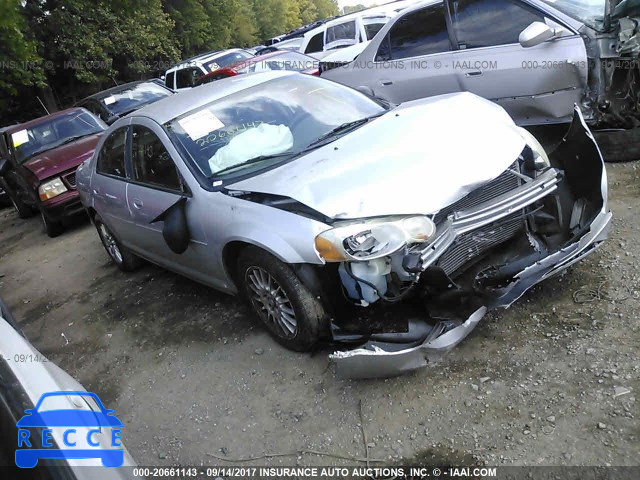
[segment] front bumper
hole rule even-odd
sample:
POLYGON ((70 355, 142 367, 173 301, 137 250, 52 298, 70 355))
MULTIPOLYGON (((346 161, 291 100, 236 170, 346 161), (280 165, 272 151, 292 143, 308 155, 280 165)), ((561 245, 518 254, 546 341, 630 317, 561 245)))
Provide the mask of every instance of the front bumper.
POLYGON ((437 336, 429 335, 422 343, 406 345, 371 341, 356 350, 336 352, 329 357, 336 365, 336 371, 339 376, 351 378, 374 378, 394 376, 429 365, 440 358, 465 339, 490 309, 508 307, 536 284, 560 272, 591 253, 605 240, 610 230, 612 217, 607 205, 606 173, 600 152, 579 111, 577 108, 574 122, 560 147, 554 152, 567 159, 561 162, 565 169, 550 168, 533 180, 513 191, 472 208, 458 212, 449 217, 445 226, 431 244, 422 250, 412 252, 413 259, 407 263, 415 270, 424 271, 437 261, 459 236, 490 224, 534 203, 559 189, 562 182, 568 182, 581 198, 588 196, 598 209, 586 227, 580 230, 566 242, 536 257, 532 256, 531 261, 509 276, 508 281, 499 283, 485 299, 484 305, 476 309, 465 321, 437 336))
POLYGON ((66 218, 74 216, 84 212, 84 209, 77 190, 71 190, 69 191, 57 196, 42 204, 42 209, 47 218, 51 221, 55 222, 59 222, 66 218))

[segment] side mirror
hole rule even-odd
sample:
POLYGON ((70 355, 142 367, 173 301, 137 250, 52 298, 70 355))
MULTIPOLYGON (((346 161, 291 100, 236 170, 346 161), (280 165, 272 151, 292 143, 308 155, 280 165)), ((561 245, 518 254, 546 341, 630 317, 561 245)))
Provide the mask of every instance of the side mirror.
POLYGON ((556 33, 555 30, 544 23, 536 21, 534 22, 522 31, 519 37, 519 42, 522 47, 527 48, 533 47, 556 37, 556 33))
POLYGON ((1 160, 0 158, 0 176, 4 176, 11 168, 11 164, 10 163, 6 158, 2 158, 1 160))
POLYGON ((171 250, 177 254, 181 254, 186 251, 191 239, 191 237, 186 218, 185 205, 187 201, 187 197, 183 197, 174 204, 149 223, 153 223, 163 221, 164 223, 162 234, 167 245, 171 250))

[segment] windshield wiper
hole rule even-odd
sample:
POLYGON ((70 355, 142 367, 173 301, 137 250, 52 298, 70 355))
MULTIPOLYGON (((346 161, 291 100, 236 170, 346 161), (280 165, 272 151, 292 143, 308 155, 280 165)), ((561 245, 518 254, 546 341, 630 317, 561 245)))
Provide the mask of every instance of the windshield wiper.
POLYGON ((56 147, 68 144, 78 140, 79 139, 89 135, 92 135, 90 134, 81 134, 83 135, 78 135, 70 137, 66 139, 60 143, 56 145, 56 147))
POLYGON ((354 121, 344 123, 338 126, 326 133, 322 135, 310 143, 305 150, 307 150, 320 144, 324 142, 324 141, 348 132, 357 128, 369 122, 371 119, 376 118, 386 113, 386 109, 384 112, 367 117, 362 118, 354 121))
POLYGON ((213 176, 218 176, 221 174, 229 172, 245 166, 257 163, 268 160, 297 155, 300 153, 298 152, 292 152, 288 151, 290 152, 286 152, 270 155, 263 155, 256 157, 250 159, 245 161, 222 169, 214 173, 213 176))

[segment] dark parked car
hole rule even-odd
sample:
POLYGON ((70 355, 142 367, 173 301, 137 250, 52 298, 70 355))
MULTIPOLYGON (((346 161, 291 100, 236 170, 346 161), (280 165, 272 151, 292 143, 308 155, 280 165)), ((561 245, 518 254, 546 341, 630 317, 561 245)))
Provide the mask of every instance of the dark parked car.
POLYGON ((282 50, 278 50, 273 52, 241 61, 227 67, 221 68, 214 71, 199 78, 196 85, 201 85, 240 74, 263 72, 275 70, 280 70, 293 71, 318 76, 320 73, 318 60, 301 53, 282 50))
POLYGON ((72 108, 7 128, 2 134, 3 140, 8 148, 6 154, 0 161, 0 177, 20 218, 27 218, 37 211, 41 215, 46 233, 51 237, 59 235, 63 229, 63 220, 75 214, 83 212, 76 188, 76 170, 79 164, 92 155, 99 138, 107 127, 99 118, 83 108, 72 108))
POLYGON ((154 81, 138 81, 125 84, 102 91, 88 97, 76 103, 75 107, 83 107, 90 111, 96 115, 109 125, 118 119, 144 106, 171 95, 175 92, 154 81))

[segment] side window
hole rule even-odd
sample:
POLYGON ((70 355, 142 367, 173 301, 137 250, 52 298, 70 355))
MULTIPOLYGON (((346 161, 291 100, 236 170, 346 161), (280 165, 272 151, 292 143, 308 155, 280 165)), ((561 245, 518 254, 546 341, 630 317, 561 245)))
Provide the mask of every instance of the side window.
POLYGON ((125 162, 126 140, 127 127, 123 127, 113 132, 105 141, 97 159, 96 169, 98 173, 120 177, 126 177, 125 162))
POLYGON ((134 126, 132 130, 132 157, 134 180, 172 190, 181 191, 181 182, 173 160, 158 137, 150 129, 139 126, 134 126))
POLYGON ((165 82, 165 86, 173 90, 174 88, 174 84, 175 72, 173 71, 166 75, 165 82))
POLYGON ((460 49, 478 48, 518 43, 520 33, 533 22, 537 21, 544 22, 543 14, 536 13, 523 5, 510 0, 453 0, 451 12, 453 27, 460 49))
POLYGON ((361 39, 361 41, 369 40, 373 39, 378 32, 385 26, 385 23, 371 23, 364 26, 366 34, 366 39, 361 39))
POLYGON ((389 44, 385 46, 384 41, 378 53, 379 57, 383 58, 385 47, 390 53, 390 59, 394 60, 421 56, 450 51, 451 47, 446 24, 444 7, 442 3, 416 11, 406 15, 398 20, 389 31, 389 44))
POLYGON ((313 53, 322 51, 324 46, 323 35, 324 37, 324 31, 315 35, 310 39, 309 43, 306 48, 304 53, 313 53))
POLYGON ((327 28, 326 32, 327 34, 326 39, 326 43, 330 43, 334 41, 341 40, 352 40, 356 38, 356 25, 355 21, 350 21, 327 28))
POLYGON ((203 74, 198 67, 187 68, 176 71, 176 88, 189 88, 195 86, 196 82, 203 74))

